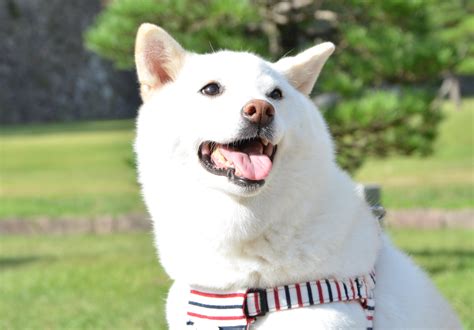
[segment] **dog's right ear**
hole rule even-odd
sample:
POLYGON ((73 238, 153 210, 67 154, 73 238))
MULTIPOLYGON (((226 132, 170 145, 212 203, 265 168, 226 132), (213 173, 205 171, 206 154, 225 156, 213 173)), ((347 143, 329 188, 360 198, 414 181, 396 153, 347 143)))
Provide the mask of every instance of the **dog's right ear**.
POLYGON ((163 29, 153 24, 145 23, 138 28, 135 46, 135 60, 141 95, 143 102, 147 100, 152 92, 160 88, 165 84, 175 79, 183 63, 186 52, 175 39, 174 39, 163 29))

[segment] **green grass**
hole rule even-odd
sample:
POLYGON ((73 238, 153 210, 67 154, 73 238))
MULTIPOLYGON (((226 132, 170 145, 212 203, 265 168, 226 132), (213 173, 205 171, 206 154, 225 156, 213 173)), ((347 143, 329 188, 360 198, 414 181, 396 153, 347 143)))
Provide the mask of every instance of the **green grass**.
POLYGON ((395 243, 409 254, 424 269, 428 271, 435 284, 449 301, 461 318, 466 329, 470 329, 474 328, 474 237, 474 230, 405 230, 390 230, 391 235, 395 243))
POLYGON ((380 160, 370 160, 357 172, 356 179, 361 182, 374 182, 380 184, 383 190, 383 204, 389 208, 444 208, 448 209, 461 208, 474 208, 474 98, 463 100, 462 111, 456 111, 447 104, 444 109, 445 118, 440 127, 439 135, 434 146, 434 152, 431 156, 423 158, 419 157, 392 157, 380 160))
MULTIPOLYGON (((0 219, 11 218, 32 218, 42 216, 56 217, 110 215, 144 211, 133 166, 132 144, 134 133, 133 120, 116 120, 112 121, 40 125, 26 125, 0 128, 0 219)), ((446 208, 459 208, 474 207, 474 143, 473 139, 474 111, 474 98, 464 100, 463 110, 458 112, 449 108, 443 109, 447 119, 442 123, 434 154, 427 158, 392 157, 388 159, 370 161, 357 173, 356 180, 363 182, 376 182, 383 186, 383 204, 389 208, 416 208, 423 207, 446 208)))
POLYGON ((0 136, 1 140, 0 151, 0 195, 2 203, 0 210, 0 218, 17 217, 24 218, 42 216, 58 217, 63 216, 120 214, 144 210, 139 193, 133 162, 132 144, 134 133, 133 121, 129 120, 112 121, 6 127, 2 127, 0 136))
POLYGON ((131 234, 127 235, 81 236, 3 237, 0 247, 0 329, 165 329, 164 312, 163 307, 169 282, 157 263, 150 235, 142 234, 131 234))
MULTIPOLYGON (((164 318, 164 300, 170 282, 157 263, 151 236, 147 234, 128 234, 123 235, 89 236, 57 236, 3 237, 0 246, 0 329, 166 329, 164 318)), ((427 231, 403 230, 390 230, 396 243, 414 257, 416 261, 429 271, 436 284, 453 305, 461 317, 466 328, 474 328, 474 288, 472 284, 474 265, 474 232, 459 230, 427 231)))

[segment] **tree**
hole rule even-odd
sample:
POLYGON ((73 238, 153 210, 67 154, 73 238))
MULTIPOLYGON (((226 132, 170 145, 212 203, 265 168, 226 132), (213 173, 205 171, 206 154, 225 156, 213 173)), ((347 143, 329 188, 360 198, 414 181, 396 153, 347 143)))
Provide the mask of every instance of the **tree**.
MULTIPOLYGON (((439 36, 439 22, 431 18, 434 2, 430 5, 425 1, 334 0, 330 1, 287 1, 285 7, 278 1, 259 0, 260 7, 264 9, 264 16, 272 27, 266 29, 272 44, 278 44, 274 49, 277 53, 290 49, 300 50, 309 44, 329 39, 337 44, 336 52, 328 62, 322 74, 317 92, 330 93, 329 102, 324 102, 321 106, 337 144, 338 160, 343 167, 352 171, 358 168, 369 155, 380 157, 395 153, 425 155, 431 152, 432 142, 436 135, 436 127, 441 118, 437 103, 433 103, 442 73, 454 67, 459 60, 455 44, 449 44, 439 36)), ((452 9, 459 8, 453 5, 452 9)))
MULTIPOLYGON (((339 163, 350 171, 356 170, 368 156, 382 157, 391 154, 429 154, 442 115, 433 100, 443 73, 454 69, 461 60, 460 41, 452 42, 453 38, 439 33, 444 22, 433 14, 434 6, 444 1, 360 0, 274 0, 230 1, 208 0, 204 2, 153 0, 115 0, 105 10, 85 37, 87 45, 100 54, 113 60, 121 68, 132 67, 133 40, 138 24, 145 21, 157 23, 167 29, 187 48, 198 51, 210 51, 210 43, 216 48, 249 49, 276 60, 289 51, 294 53, 318 42, 329 40, 337 45, 336 52, 328 62, 315 92, 324 96, 315 98, 326 118, 336 141, 339 163)), ((451 6, 453 20, 459 19, 463 3, 459 0, 451 6)))
POLYGON ((264 52, 267 47, 265 39, 260 38, 252 33, 252 28, 258 21, 259 17, 249 2, 245 0, 204 0, 200 1, 184 0, 112 0, 97 18, 95 23, 85 34, 86 47, 106 58, 112 60, 119 69, 128 69, 133 67, 134 41, 139 25, 144 22, 151 22, 162 26, 176 38, 187 49, 198 52, 209 52, 215 49, 225 48, 243 50, 250 50, 264 52))
POLYGON ((456 74, 474 75, 474 2, 467 0, 452 0, 448 1, 440 0, 433 0, 428 9, 440 38, 446 43, 452 45, 460 56, 460 59, 454 67, 452 71, 456 74))

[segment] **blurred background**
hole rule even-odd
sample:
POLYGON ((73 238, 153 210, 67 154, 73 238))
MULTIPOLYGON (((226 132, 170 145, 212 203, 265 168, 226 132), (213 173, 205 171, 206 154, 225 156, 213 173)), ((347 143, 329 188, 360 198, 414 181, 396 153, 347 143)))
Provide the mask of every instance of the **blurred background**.
POLYGON ((133 152, 134 120, 139 104, 137 79, 133 70, 133 45, 137 27, 143 22, 155 23, 167 29, 185 48, 198 52, 209 52, 225 48, 255 52, 273 61, 323 41, 332 41, 338 46, 322 73, 311 97, 323 113, 336 140, 339 163, 361 183, 378 185, 381 190, 381 203, 387 210, 385 229, 399 246, 410 254, 429 274, 460 315, 466 328, 474 327, 474 125, 474 2, 466 0, 202 0, 85 0, 81 1, 41 0, 1 0, 0 5, 0 190, 0 329, 73 329, 166 329, 162 305, 170 282, 158 264, 149 230, 150 224, 136 183, 133 152))

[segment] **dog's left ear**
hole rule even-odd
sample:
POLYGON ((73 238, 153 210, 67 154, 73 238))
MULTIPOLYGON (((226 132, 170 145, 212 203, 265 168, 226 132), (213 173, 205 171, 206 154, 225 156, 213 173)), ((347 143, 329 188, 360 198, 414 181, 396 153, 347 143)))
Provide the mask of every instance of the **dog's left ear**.
POLYGON ((326 42, 308 49, 300 53, 295 56, 282 58, 274 64, 277 70, 283 74, 293 86, 301 92, 306 95, 310 94, 319 75, 323 66, 328 58, 333 52, 335 48, 334 44, 330 42, 326 42))

